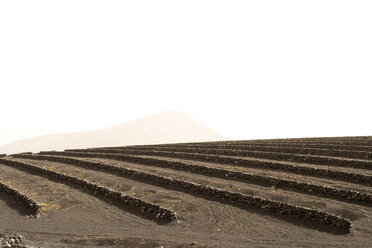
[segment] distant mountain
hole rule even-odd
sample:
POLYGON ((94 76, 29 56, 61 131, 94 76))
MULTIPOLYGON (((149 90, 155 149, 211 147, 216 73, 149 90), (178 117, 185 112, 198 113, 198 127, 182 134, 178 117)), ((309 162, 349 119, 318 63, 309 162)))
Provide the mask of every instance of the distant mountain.
POLYGON ((70 133, 45 135, 26 139, 13 142, 0 148, 0 153, 12 154, 22 152, 38 152, 44 150, 60 150, 76 148, 87 148, 92 147, 115 146, 153 144, 187 142, 196 142, 209 141, 226 140, 227 138, 221 134, 202 124, 180 112, 176 111, 168 111, 133 120, 113 127, 91 131, 70 133))

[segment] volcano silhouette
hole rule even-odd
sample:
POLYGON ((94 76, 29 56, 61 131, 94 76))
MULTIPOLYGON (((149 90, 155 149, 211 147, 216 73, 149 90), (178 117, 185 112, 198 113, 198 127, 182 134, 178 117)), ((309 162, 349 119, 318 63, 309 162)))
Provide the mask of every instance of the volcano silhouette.
POLYGON ((12 154, 22 152, 38 152, 44 150, 60 150, 78 148, 133 145, 154 144, 209 141, 226 140, 225 136, 195 120, 178 111, 171 110, 133 120, 122 124, 107 128, 90 131, 71 133, 54 134, 46 135, 15 141, 0 148, 0 153, 5 153, 12 154))

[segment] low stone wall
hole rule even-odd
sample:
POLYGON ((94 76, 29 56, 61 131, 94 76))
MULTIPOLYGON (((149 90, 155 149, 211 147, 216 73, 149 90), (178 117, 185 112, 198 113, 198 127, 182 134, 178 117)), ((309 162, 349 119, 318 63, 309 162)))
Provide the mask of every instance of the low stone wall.
MULTIPOLYGON (((339 228, 349 233, 351 229, 351 222, 348 220, 335 215, 316 210, 310 209, 281 202, 243 194, 239 193, 236 193, 182 180, 168 178, 131 169, 105 164, 94 162, 85 161, 77 159, 64 157, 46 156, 33 156, 36 159, 53 161, 76 165, 84 167, 114 172, 117 174, 154 184, 154 185, 165 186, 192 194, 196 194, 210 197, 219 201, 228 202, 233 205, 258 208, 267 211, 297 218, 304 220, 339 228)), ((30 158, 31 156, 21 156, 25 158, 30 158)))
POLYGON ((0 191, 2 191, 6 193, 8 195, 14 198, 20 203, 22 204, 22 206, 26 208, 31 210, 33 216, 37 217, 40 213, 41 205, 37 202, 32 199, 26 195, 17 190, 10 186, 1 182, 0 183, 0 191))
POLYGON ((16 153, 19 154, 24 154, 29 155, 34 153, 32 152, 22 152, 20 153, 16 153))
POLYGON ((319 164, 336 166, 368 169, 372 169, 372 161, 365 161, 339 158, 314 155, 301 154, 285 153, 270 151, 259 151, 247 150, 227 149, 205 148, 198 148, 176 147, 153 147, 147 149, 163 151, 183 152, 205 154, 217 155, 230 156, 252 157, 270 159, 274 160, 295 162, 315 164, 319 164))
POLYGON ((19 235, 10 235, 2 233, 0 233, 0 247, 4 247, 21 248, 32 248, 29 246, 24 244, 25 240, 25 239, 23 236, 19 235))
MULTIPOLYGON (((176 220, 176 214, 172 211, 155 204, 147 202, 138 198, 133 197, 125 194, 90 182, 82 179, 53 171, 36 166, 16 161, 9 160, 5 159, 0 159, 1 163, 9 166, 19 168, 36 172, 41 175, 45 175, 50 176, 60 181, 67 182, 90 190, 96 193, 118 201, 131 208, 137 209, 144 213, 154 216, 154 217, 170 221, 176 220)), ((18 156, 22 156, 20 153, 18 156)))
MULTIPOLYGON (((135 150, 123 150, 119 151, 105 150, 99 150, 100 153, 97 153, 97 150, 84 150, 84 152, 45 152, 40 154, 58 155, 67 156, 85 157, 108 158, 122 160, 130 159, 130 155, 149 155, 169 157, 184 159, 190 159, 209 162, 243 166, 246 167, 274 170, 284 171, 297 174, 311 176, 333 179, 370 186, 372 185, 372 176, 347 172, 337 171, 326 169, 315 168, 281 163, 253 160, 242 158, 238 158, 206 154, 189 153, 165 151, 135 150)), ((151 158, 147 158, 145 159, 151 160, 151 158)), ((156 162, 154 158, 152 162, 156 162)))
MULTIPOLYGON (((186 147, 193 148, 197 147, 204 148, 215 148, 219 147, 222 148, 226 148, 230 147, 235 149, 239 147, 244 148, 252 147, 252 146, 261 148, 272 147, 289 148, 287 149, 293 148, 306 149, 335 150, 346 151, 344 150, 366 153, 372 152, 372 141, 370 145, 365 145, 357 146, 359 145, 336 144, 330 144, 308 143, 246 143, 220 142, 220 143, 205 142, 201 143, 181 143, 169 144, 147 145, 137 145, 127 146, 111 147, 89 148, 89 150, 102 149, 153 149, 157 147, 186 147)), ((69 149, 69 151, 80 150, 78 149, 69 149)))
POLYGON ((148 146, 146 147, 155 146, 185 146, 204 145, 208 146, 221 145, 246 145, 244 144, 253 145, 263 145, 267 146, 274 145, 281 145, 285 146, 290 145, 304 146, 311 145, 317 145, 333 147, 342 146, 357 146, 361 147, 366 146, 372 146, 372 136, 367 136, 359 138, 351 137, 333 138, 335 137, 317 138, 309 138, 277 139, 250 140, 230 140, 220 141, 198 142, 176 143, 161 144, 147 145, 137 145, 125 146, 128 147, 133 147, 148 146))
MULTIPOLYGON (((208 143, 212 143, 216 144, 223 143, 246 144, 256 143, 265 144, 274 144, 278 143, 287 144, 295 143, 306 144, 310 143, 325 144, 345 144, 366 145, 370 145, 372 141, 372 136, 364 136, 356 137, 350 136, 352 137, 328 137, 306 138, 292 138, 270 139, 266 139, 244 140, 221 141, 205 142, 208 143)), ((191 142, 187 144, 196 144, 201 142, 191 142)))
POLYGON ((168 145, 156 146, 152 146, 132 147, 132 149, 161 149, 170 147, 173 148, 175 147, 180 148, 200 148, 204 149, 208 148, 215 149, 229 149, 240 150, 259 151, 276 152, 308 155, 325 156, 342 157, 358 159, 372 159, 372 151, 362 151, 342 149, 328 148, 319 148, 299 147, 293 146, 261 145, 244 145, 220 144, 216 145, 200 144, 197 145, 180 145, 174 146, 168 145))
MULTIPOLYGON (((125 161, 159 167, 175 169, 208 176, 212 176, 227 179, 236 179, 263 186, 274 186, 278 188, 303 192, 309 194, 321 196, 355 203, 365 205, 372 205, 372 195, 366 194, 351 190, 345 190, 313 184, 300 182, 267 176, 254 175, 254 174, 242 172, 238 172, 229 170, 198 165, 176 161, 172 161, 150 158, 130 156, 125 161)), ((45 155, 39 159, 56 159, 52 157, 45 155)), ((23 156, 25 158, 30 158, 30 156, 27 157, 23 156)), ((124 158, 120 159, 124 160, 124 158)))

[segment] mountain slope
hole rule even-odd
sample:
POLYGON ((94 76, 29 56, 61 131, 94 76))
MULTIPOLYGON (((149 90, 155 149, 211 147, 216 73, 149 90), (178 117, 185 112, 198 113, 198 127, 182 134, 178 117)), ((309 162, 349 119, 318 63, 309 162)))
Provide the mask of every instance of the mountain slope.
POLYGON ((115 126, 103 129, 83 132, 47 135, 16 141, 0 148, 0 153, 6 153, 10 154, 22 152, 37 152, 43 150, 61 150, 71 148, 84 148, 91 147, 114 146, 149 144, 174 143, 179 142, 198 142, 207 141, 226 140, 226 137, 204 125, 177 111, 167 111, 134 120, 115 126))

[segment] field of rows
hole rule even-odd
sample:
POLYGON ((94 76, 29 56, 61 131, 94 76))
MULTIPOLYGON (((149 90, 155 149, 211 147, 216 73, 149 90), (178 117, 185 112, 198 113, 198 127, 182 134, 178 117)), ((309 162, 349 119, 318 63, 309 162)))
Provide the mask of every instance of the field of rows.
POLYGON ((334 138, 317 138, 233 141, 92 148, 5 155, 0 156, 0 231, 20 233, 39 243, 57 247, 62 243, 77 247, 83 246, 153 247, 157 246, 172 247, 280 247, 311 247, 315 246, 330 247, 367 247, 372 241, 372 137, 338 137, 334 138))

